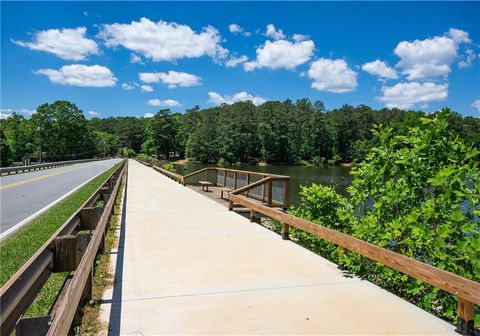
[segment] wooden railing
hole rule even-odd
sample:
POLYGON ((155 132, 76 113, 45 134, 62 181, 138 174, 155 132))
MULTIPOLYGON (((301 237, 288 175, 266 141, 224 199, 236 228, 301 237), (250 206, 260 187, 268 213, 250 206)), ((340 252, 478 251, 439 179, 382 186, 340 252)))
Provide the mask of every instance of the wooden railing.
MULTIPOLYGON (((209 181, 216 186, 230 189, 230 194, 241 194, 248 198, 251 198, 260 201, 270 207, 284 208, 285 209, 289 207, 289 191, 290 177, 288 176, 257 172, 240 170, 218 167, 207 167, 195 172, 183 176, 183 180, 184 184, 197 184, 199 181, 191 181, 195 177, 199 180, 209 181)), ((237 205, 230 201, 229 206, 230 209, 237 205)))
POLYGON ((96 255, 103 250, 106 230, 110 216, 113 211, 116 197, 127 168, 125 160, 109 177, 106 182, 93 193, 88 199, 0 289, 0 335, 9 335, 16 328, 16 335, 67 335, 79 305, 83 302, 87 302, 92 299, 93 282, 93 269, 96 255), (34 300, 52 273, 58 272, 72 272, 63 286, 48 316, 42 316, 30 318, 21 318, 34 300), (98 201, 103 201, 103 206, 97 206, 98 201), (85 230, 91 233, 78 233, 85 230))
POLYGON ((480 305, 480 283, 462 277, 438 268, 378 246, 326 227, 294 216, 253 201, 238 193, 232 192, 229 196, 229 201, 250 209, 252 220, 259 213, 278 221, 282 222, 282 235, 283 239, 289 239, 289 227, 293 227, 335 244, 344 249, 354 252, 392 268, 405 274, 439 288, 458 297, 458 319, 456 331, 463 335, 473 335, 474 324, 475 304, 480 305))

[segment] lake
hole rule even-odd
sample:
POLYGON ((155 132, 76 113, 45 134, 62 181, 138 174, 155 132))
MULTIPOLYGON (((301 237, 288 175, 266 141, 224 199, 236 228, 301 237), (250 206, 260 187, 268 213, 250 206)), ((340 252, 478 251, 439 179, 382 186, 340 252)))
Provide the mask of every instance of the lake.
MULTIPOLYGON (((246 165, 240 165, 238 166, 227 166, 227 168, 269 173, 290 176, 290 200, 292 204, 298 204, 300 200, 299 197, 300 186, 309 185, 313 183, 321 184, 331 186, 340 194, 346 195, 346 189, 352 181, 351 177, 349 173, 350 168, 338 166, 330 166, 310 167, 295 165, 274 165, 268 166, 246 165)), ((175 164, 178 174, 185 175, 206 167, 212 167, 212 165, 190 163, 186 165, 175 164)))

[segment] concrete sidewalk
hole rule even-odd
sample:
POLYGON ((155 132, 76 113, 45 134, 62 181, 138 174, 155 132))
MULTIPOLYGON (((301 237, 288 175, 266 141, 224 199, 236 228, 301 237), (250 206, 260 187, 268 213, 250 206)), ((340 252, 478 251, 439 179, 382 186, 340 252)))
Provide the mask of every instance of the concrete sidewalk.
POLYGON ((131 160, 129 166, 123 225, 120 235, 120 246, 112 264, 115 269, 116 282, 114 288, 106 293, 105 302, 102 306, 102 315, 109 328, 109 335, 255 335, 278 334, 303 335, 456 335, 453 326, 439 319, 366 281, 355 278, 348 278, 332 263, 256 224, 194 191, 184 187, 151 169, 131 160))

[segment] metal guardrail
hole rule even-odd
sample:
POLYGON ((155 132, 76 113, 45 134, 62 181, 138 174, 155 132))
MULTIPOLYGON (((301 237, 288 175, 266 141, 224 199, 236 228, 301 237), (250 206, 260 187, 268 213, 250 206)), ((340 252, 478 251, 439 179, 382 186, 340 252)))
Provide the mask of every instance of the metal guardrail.
POLYGON ((102 158, 100 159, 91 159, 79 160, 63 161, 57 162, 47 163, 32 165, 25 166, 7 167, 0 168, 0 175, 7 174, 26 172, 35 170, 39 170, 57 167, 80 163, 90 162, 104 160, 107 158, 102 158))
POLYGON ((0 335, 10 335, 15 328, 17 335, 67 335, 79 305, 91 299, 93 286, 93 269, 96 255, 103 249, 106 230, 110 216, 114 208, 115 200, 123 177, 128 166, 125 159, 122 164, 110 175, 106 182, 93 193, 89 198, 44 244, 7 282, 0 290, 0 335), (51 274, 57 272, 71 272, 48 315, 31 318, 21 318, 49 278, 51 274), (98 206, 98 201, 103 201, 103 207, 98 206), (87 229, 89 233, 78 233, 87 229))

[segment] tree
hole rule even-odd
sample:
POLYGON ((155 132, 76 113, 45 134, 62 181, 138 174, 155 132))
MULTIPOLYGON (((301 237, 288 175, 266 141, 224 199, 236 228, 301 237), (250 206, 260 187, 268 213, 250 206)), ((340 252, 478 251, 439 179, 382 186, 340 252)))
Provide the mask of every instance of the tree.
POLYGON ((94 137, 87 126, 86 120, 81 110, 73 103, 66 101, 57 101, 52 104, 47 103, 38 107, 36 111, 32 116, 30 120, 35 131, 36 136, 34 140, 35 148, 41 148, 43 160, 56 161, 71 159, 78 159, 92 157, 97 151, 94 141, 94 137))
POLYGON ((5 167, 9 165, 11 157, 11 149, 6 137, 2 128, 0 128, 0 165, 1 167, 5 167))
POLYGON ((147 121, 145 132, 146 134, 146 140, 141 149, 147 154, 155 153, 158 157, 162 156, 169 157, 171 152, 175 149, 175 140, 178 132, 177 121, 169 114, 171 113, 169 109, 159 110, 152 118, 147 121))

